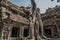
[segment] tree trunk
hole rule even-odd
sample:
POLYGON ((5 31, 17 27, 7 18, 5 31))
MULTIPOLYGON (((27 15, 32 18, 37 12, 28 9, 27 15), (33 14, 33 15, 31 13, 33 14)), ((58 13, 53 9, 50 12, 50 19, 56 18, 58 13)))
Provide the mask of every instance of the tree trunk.
POLYGON ((31 13, 32 17, 30 21, 30 26, 32 34, 31 37, 33 37, 33 40, 35 40, 34 35, 34 28, 36 17, 36 7, 35 0, 31 0, 32 8, 32 15, 31 13))
POLYGON ((43 31, 44 33, 43 28, 43 23, 41 17, 41 16, 38 11, 37 16, 38 20, 40 25, 39 25, 41 28, 41 34, 43 38, 48 38, 45 36, 44 35, 43 31))

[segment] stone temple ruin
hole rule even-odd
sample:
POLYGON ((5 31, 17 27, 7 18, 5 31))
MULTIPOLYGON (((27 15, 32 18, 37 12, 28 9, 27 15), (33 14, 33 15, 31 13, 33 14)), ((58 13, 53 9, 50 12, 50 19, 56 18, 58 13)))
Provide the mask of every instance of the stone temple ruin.
MULTIPOLYGON (((31 12, 32 10, 31 10, 32 8, 31 7, 23 7, 23 6, 22 7, 19 7, 19 6, 12 4, 11 2, 7 1, 6 0, 4 1, 3 0, 2 1, 0 0, 0 40, 60 40, 60 29, 58 27, 59 24, 58 25, 56 24, 56 18, 55 17, 57 16, 54 14, 52 15, 52 14, 45 14, 40 16, 40 12, 38 10, 36 10, 36 21, 34 27, 30 27, 31 16, 32 17, 31 12), (47 19, 46 20, 44 18, 48 17, 48 20, 47 19), (49 19, 51 17, 53 16, 53 18, 49 19), (43 24, 41 18, 43 19, 43 24), (44 28, 42 29, 42 28, 44 28), (50 15, 50 16, 49 16, 50 15), (54 18, 54 19, 53 19, 54 18)), ((58 14, 57 14, 58 15, 58 14)), ((32 26, 32 25, 31 25, 32 26)))

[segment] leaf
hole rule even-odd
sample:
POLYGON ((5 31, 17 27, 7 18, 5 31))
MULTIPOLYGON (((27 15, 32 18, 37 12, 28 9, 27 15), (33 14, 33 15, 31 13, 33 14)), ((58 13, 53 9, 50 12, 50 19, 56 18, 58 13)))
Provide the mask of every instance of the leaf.
POLYGON ((57 2, 60 2, 60 0, 57 0, 57 2))
POLYGON ((55 0, 50 0, 53 1, 55 0))

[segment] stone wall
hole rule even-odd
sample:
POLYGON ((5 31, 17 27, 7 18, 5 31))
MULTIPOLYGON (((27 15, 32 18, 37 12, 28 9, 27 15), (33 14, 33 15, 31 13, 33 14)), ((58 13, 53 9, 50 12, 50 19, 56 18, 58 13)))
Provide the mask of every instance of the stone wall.
POLYGON ((59 22, 59 14, 57 13, 57 14, 54 14, 52 13, 52 14, 45 14, 42 16, 39 13, 41 12, 38 12, 38 11, 36 12, 36 21, 34 27, 30 27, 30 21, 31 21, 31 17, 33 16, 31 15, 31 8, 27 9, 27 8, 21 8, 21 7, 19 7, 9 2, 7 3, 8 5, 4 4, 4 1, 3 4, 2 3, 0 3, 2 5, 0 6, 0 13, 2 13, 0 14, 0 23, 1 25, 0 25, 1 29, 0 29, 1 35, 0 35, 1 37, 0 38, 1 38, 1 40, 59 40, 60 37, 60 26, 58 22, 59 22), (41 20, 41 17, 42 17, 42 20, 41 20), (55 39, 55 38, 58 38, 58 39, 55 39), (42 32, 42 30, 44 31, 42 32), (42 33, 44 34, 42 35, 42 33), (33 33, 34 33, 34 36, 33 33), (42 22, 43 21, 43 23, 42 22), (43 27, 41 28, 41 27, 43 27), (16 33, 14 34, 14 33, 16 33), (58 15, 58 16, 57 16, 58 15), (43 28, 43 29, 42 29, 43 28), (59 30, 58 29, 59 29, 59 30))

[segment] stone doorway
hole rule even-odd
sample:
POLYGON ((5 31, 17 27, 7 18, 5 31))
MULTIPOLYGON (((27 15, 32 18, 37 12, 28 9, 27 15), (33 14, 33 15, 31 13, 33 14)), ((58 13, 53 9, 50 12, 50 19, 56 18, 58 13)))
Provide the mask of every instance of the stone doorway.
POLYGON ((24 37, 28 37, 29 35, 29 29, 27 28, 28 29, 24 29, 24 37))
POLYGON ((18 27, 13 27, 12 30, 11 37, 19 37, 20 32, 20 28, 18 27))

